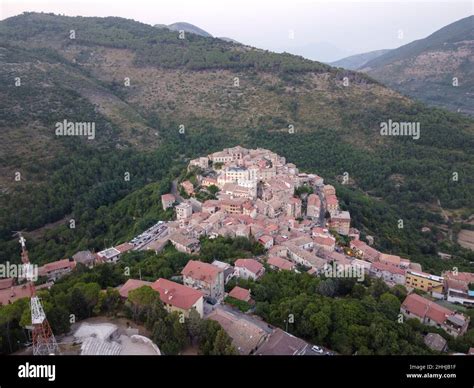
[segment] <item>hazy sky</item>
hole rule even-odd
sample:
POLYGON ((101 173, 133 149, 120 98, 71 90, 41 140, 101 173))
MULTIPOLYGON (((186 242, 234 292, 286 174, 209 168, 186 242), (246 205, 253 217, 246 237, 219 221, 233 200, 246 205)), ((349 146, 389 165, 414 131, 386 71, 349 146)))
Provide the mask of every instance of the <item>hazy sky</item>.
POLYGON ((323 61, 335 60, 347 55, 385 48, 394 48, 426 36, 444 26, 474 13, 474 0, 469 1, 411 1, 407 0, 389 1, 361 1, 273 0, 176 0, 172 1, 150 0, 82 0, 78 1, 58 0, 49 1, 37 0, 0 0, 0 18, 3 19, 27 11, 38 11, 59 13, 74 16, 118 16, 132 19, 150 24, 169 24, 179 21, 185 21, 196 25, 217 37, 229 37, 246 44, 275 51, 287 51, 323 61))

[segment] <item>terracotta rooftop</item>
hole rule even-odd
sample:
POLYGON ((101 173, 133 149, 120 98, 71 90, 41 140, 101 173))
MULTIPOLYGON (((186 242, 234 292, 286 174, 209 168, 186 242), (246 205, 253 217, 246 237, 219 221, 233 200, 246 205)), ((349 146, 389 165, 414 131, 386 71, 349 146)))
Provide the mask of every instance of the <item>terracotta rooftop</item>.
POLYGON ((190 309, 202 296, 203 298, 203 293, 199 291, 194 289, 168 280, 163 278, 160 278, 152 284, 152 288, 160 293, 160 298, 163 303, 177 307, 186 310, 190 309))
POLYGON ((308 343, 303 340, 292 335, 278 328, 267 337, 265 341, 258 349, 255 353, 257 355, 281 355, 281 356, 285 355, 289 356, 298 355, 302 355, 308 347, 308 343))
POLYGON ((263 269, 263 265, 257 261, 253 259, 238 259, 237 261, 236 259, 234 266, 237 267, 242 267, 247 269, 251 272, 255 274, 256 274, 263 269))
POLYGON ((68 259, 64 259, 56 261, 49 263, 48 263, 38 268, 38 274, 41 276, 47 275, 49 273, 58 270, 73 268, 77 265, 76 264, 75 262, 68 259))
POLYGON ((28 283, 24 284, 15 286, 1 290, 0 291, 0 305, 6 305, 14 302, 19 299, 29 297, 31 296, 31 292, 28 283))
POLYGON ((228 296, 239 300, 248 302, 249 301, 251 296, 250 294, 250 290, 245 289, 238 286, 235 286, 230 292, 228 296))
POLYGON ((328 197, 327 195, 326 201, 328 205, 337 205, 339 202, 336 196, 334 195, 329 195, 328 197))
POLYGON ((208 317, 208 318, 218 322, 231 338, 233 344, 240 354, 245 355, 250 354, 258 348, 268 334, 265 330, 252 319, 241 314, 237 314, 217 308, 208 317))
POLYGON ((144 286, 152 286, 152 282, 145 281, 137 279, 128 279, 126 283, 120 287, 119 292, 119 293, 122 297, 127 298, 130 291, 140 288, 144 286))
POLYGON ((190 260, 186 265, 181 272, 182 275, 192 278, 196 280, 204 281, 208 283, 214 282, 219 273, 223 271, 222 269, 217 267, 210 264, 199 261, 194 260, 190 260))
POLYGON ((0 279, 0 290, 7 289, 12 287, 14 283, 15 282, 13 278, 2 278, 4 279, 0 279))
POLYGON ((379 257, 379 259, 381 262, 385 262, 389 264, 395 265, 399 265, 401 263, 401 259, 400 257, 396 255, 392 255, 383 253, 381 253, 379 257))
POLYGON ((318 196, 319 195, 314 194, 310 194, 308 197, 307 204, 309 206, 319 206, 321 201, 320 200, 318 196))
POLYGON ((427 299, 417 294, 413 293, 408 295, 402 304, 402 307, 409 311, 410 313, 415 315, 421 318, 427 317, 439 324, 443 324, 446 320, 448 316, 452 315, 454 312, 427 299))
POLYGON ((335 239, 328 237, 330 236, 326 237, 317 236, 312 238, 315 244, 319 245, 326 246, 330 247, 335 245, 335 239))
POLYGON ((295 265, 291 262, 277 256, 271 256, 267 261, 268 264, 276 267, 283 270, 290 270, 294 269, 295 265))
POLYGON ((161 197, 162 200, 169 201, 175 201, 175 196, 172 194, 170 193, 166 193, 168 194, 163 194, 161 197))
POLYGON ((115 247, 120 253, 124 253, 132 249, 134 246, 133 244, 126 242, 125 243, 118 245, 115 247))
POLYGON ((406 271, 400 268, 392 266, 392 265, 385 264, 381 262, 374 262, 371 267, 380 271, 385 271, 389 272, 393 274, 404 275, 406 274, 406 271))

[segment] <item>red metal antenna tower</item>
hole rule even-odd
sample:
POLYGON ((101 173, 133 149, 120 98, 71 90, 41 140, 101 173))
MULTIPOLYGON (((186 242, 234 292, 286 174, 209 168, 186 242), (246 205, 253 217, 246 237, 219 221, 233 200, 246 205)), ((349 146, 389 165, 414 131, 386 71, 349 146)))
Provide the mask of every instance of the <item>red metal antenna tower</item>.
POLYGON ((30 262, 28 252, 26 248, 26 241, 20 232, 20 237, 19 241, 21 245, 22 249, 21 257, 26 278, 29 282, 31 298, 30 299, 32 331, 33 355, 50 355, 59 354, 59 350, 58 345, 39 298, 36 294, 34 283, 34 273, 32 264, 30 262))

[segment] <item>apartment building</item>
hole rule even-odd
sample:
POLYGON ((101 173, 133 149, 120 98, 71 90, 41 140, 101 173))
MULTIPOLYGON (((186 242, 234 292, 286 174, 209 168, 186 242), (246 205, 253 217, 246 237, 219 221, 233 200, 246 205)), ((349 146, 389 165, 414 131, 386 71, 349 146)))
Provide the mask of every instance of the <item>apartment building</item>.
POLYGON ((192 206, 191 204, 187 202, 183 202, 175 207, 176 212, 177 220, 182 220, 191 217, 192 213, 192 206))
POLYGON ((418 289, 426 292, 431 293, 436 297, 443 298, 443 285, 444 281, 443 277, 432 275, 427 273, 408 270, 406 274, 406 279, 405 286, 410 289, 418 289))

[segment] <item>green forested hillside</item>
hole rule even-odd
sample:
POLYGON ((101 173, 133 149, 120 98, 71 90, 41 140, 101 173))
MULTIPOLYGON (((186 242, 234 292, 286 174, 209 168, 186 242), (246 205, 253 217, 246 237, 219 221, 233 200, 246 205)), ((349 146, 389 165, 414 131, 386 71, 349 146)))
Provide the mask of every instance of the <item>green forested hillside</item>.
POLYGON ((5 87, 0 88, 0 240, 0 261, 18 261, 18 244, 10 238, 14 230, 26 230, 31 244, 31 258, 41 262, 55 260, 83 248, 97 249, 127 239, 158 219, 168 217, 160 210, 159 195, 169 189, 169 182, 185 165, 186 159, 238 144, 249 147, 266 147, 281 154, 304 170, 315 172, 334 184, 345 171, 350 174, 352 186, 337 186, 343 203, 353 214, 355 225, 376 238, 376 243, 382 250, 397 252, 420 262, 433 271, 455 264, 463 268, 471 268, 472 254, 456 245, 446 233, 454 219, 472 214, 474 205, 474 123, 470 119, 413 102, 362 74, 334 68, 287 54, 276 54, 217 39, 188 34, 186 40, 180 40, 175 32, 120 18, 78 18, 30 13, 0 21, 0 80, 5 87), (63 120, 96 122, 97 134, 95 139, 55 137, 53 123, 63 120), (419 140, 379 136, 380 121, 420 122, 421 136, 419 140), (454 253, 457 257, 451 262, 443 262, 435 255, 438 250, 454 253), (442 220, 440 206, 451 213, 452 220, 442 220), (68 229, 70 218, 76 219, 76 229, 68 229), (433 231, 421 235, 420 228, 427 225, 433 231), (404 219, 404 230, 397 229, 397 219, 404 219), (14 181, 16 171, 21 173, 22 180, 14 181), (184 135, 177 131, 181 124, 186 128, 184 135), (21 86, 15 86, 16 76, 21 78, 21 86), (288 125, 294 125, 295 133, 289 133, 288 125), (130 173, 130 181, 123 180, 126 172, 130 173), (71 30, 75 31, 75 39, 70 39, 71 30))

